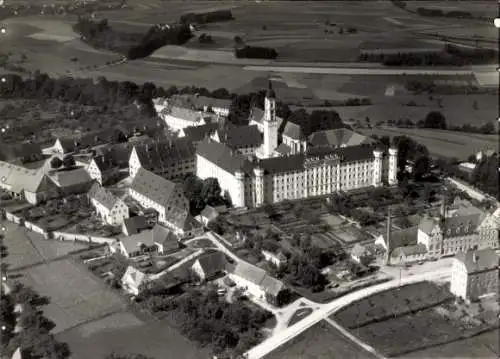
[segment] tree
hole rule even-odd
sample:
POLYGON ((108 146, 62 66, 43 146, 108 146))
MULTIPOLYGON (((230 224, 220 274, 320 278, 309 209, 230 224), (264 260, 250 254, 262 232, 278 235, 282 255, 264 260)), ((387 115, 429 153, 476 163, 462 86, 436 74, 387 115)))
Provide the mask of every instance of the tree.
POLYGON ((243 41, 241 37, 237 35, 235 36, 234 36, 233 40, 236 45, 240 45, 243 44, 243 41))
POLYGON ((415 162, 413 170, 413 174, 415 179, 418 180, 422 179, 425 175, 429 174, 430 168, 430 160, 428 156, 419 156, 415 162))
POLYGON ((60 168, 63 164, 63 161, 58 157, 53 157, 50 162, 51 167, 52 169, 56 169, 60 168))
POLYGON ((203 185, 201 191, 201 197, 204 203, 208 205, 218 204, 222 202, 221 199, 221 189, 219 184, 217 178, 209 177, 211 178, 207 178, 203 181, 203 185))
POLYGON ((433 111, 429 112, 424 121, 424 128, 442 129, 446 129, 447 127, 446 119, 442 113, 438 111, 433 111))
POLYGON ((73 156, 72 155, 68 155, 64 157, 62 161, 64 167, 68 169, 74 167, 76 164, 76 162, 73 156))

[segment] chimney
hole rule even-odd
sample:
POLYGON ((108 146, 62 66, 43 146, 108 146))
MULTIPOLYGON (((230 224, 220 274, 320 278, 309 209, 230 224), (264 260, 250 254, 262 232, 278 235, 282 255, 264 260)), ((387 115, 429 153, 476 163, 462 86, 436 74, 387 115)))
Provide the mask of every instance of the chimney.
POLYGON ((440 213, 441 220, 444 220, 446 217, 446 198, 444 198, 441 204, 440 213))
POLYGON ((385 262, 386 265, 390 265, 390 260, 391 244, 392 224, 392 217, 391 208, 389 205, 388 209, 387 218, 386 243, 386 247, 387 246, 385 262))

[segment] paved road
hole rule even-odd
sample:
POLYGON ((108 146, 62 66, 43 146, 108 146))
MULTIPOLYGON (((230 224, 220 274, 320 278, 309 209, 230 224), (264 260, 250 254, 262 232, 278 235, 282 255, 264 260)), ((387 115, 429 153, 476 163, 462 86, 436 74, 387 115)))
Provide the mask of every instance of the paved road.
POLYGON ((246 353, 248 359, 259 359, 270 353, 293 338, 322 320, 323 320, 343 307, 355 301, 376 293, 402 285, 419 282, 426 280, 448 280, 450 276, 450 272, 449 268, 442 268, 431 273, 427 273, 405 277, 369 287, 346 295, 326 304, 318 305, 319 309, 314 312, 297 323, 274 335, 250 350, 246 353))

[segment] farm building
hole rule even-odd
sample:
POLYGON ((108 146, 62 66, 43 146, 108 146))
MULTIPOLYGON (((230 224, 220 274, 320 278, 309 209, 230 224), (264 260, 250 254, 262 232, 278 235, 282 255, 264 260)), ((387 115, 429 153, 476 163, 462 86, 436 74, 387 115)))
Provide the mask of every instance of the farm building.
POLYGON ((168 99, 157 98, 152 101, 158 115, 165 123, 168 127, 175 131, 178 131, 190 126, 201 126, 218 121, 218 115, 190 108, 182 107, 171 103, 168 99))
POLYGON ((391 256, 390 263, 393 264, 405 264, 420 261, 427 260, 427 251, 426 247, 422 244, 417 244, 409 246, 402 247, 398 247, 393 250, 390 255, 391 256))
POLYGON ((148 279, 146 274, 131 266, 128 266, 125 273, 121 279, 122 288, 129 293, 135 295, 139 295, 141 285, 143 285, 148 279))
POLYGON ((219 213, 214 207, 207 205, 198 216, 194 218, 199 221, 202 225, 206 226, 211 222, 218 218, 219 214, 219 213))
POLYGON ((362 244, 355 244, 351 251, 351 258, 355 261, 361 264, 366 265, 367 265, 372 262, 375 258, 375 254, 369 247, 361 245, 362 244))
POLYGON ((473 301, 478 299, 482 296, 490 294, 498 294, 499 270, 499 258, 493 249, 488 248, 481 250, 470 250, 466 252, 461 252, 456 255, 453 262, 450 289, 452 293, 464 299, 473 301))
POLYGON ((225 271, 227 266, 227 262, 224 253, 217 251, 216 252, 208 253, 202 255, 196 259, 191 268, 196 275, 202 282, 211 279, 215 276, 225 271))
POLYGON ((136 234, 151 227, 144 216, 135 216, 133 217, 127 218, 123 221, 122 228, 122 233, 127 236, 132 236, 130 235, 136 234))
POLYGON ((98 183, 102 185, 106 185, 111 180, 118 175, 118 168, 117 164, 113 162, 111 157, 97 156, 92 158, 86 169, 90 177, 98 183))
POLYGON ((0 188, 6 191, 15 197, 18 197, 24 199, 31 204, 37 204, 48 199, 58 197, 59 195, 59 190, 55 183, 41 170, 33 170, 5 162, 0 162, 0 188))
POLYGON ((207 112, 212 112, 220 116, 226 117, 229 116, 230 110, 233 102, 229 99, 219 99, 203 96, 187 94, 183 94, 181 95, 174 95, 168 99, 168 102, 177 106, 185 108, 189 108, 200 111, 207 112))
POLYGON ((244 261, 238 261, 236 265, 229 270, 229 278, 234 281, 238 287, 244 289, 246 293, 261 300, 266 300, 272 304, 278 305, 280 301, 280 297, 284 290, 284 284, 280 281, 270 276, 262 269, 244 261))
POLYGON ((287 262, 287 258, 282 252, 274 253, 269 251, 263 250, 261 252, 264 257, 264 259, 279 268, 284 266, 287 262))
POLYGON ((65 195, 85 193, 89 191, 93 181, 87 171, 83 168, 77 168, 73 169, 52 171, 49 174, 49 176, 53 182, 58 186, 60 194, 65 195))

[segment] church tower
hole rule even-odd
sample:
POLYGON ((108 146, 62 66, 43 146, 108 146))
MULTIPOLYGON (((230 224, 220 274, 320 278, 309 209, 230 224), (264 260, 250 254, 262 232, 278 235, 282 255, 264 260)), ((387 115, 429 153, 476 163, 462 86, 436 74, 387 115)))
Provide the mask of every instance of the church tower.
POLYGON ((269 158, 273 156, 274 151, 278 145, 278 123, 276 117, 276 104, 275 93, 272 87, 271 81, 269 81, 269 85, 268 89, 266 93, 265 102, 265 111, 263 125, 264 131, 264 139, 262 155, 263 158, 269 158))

